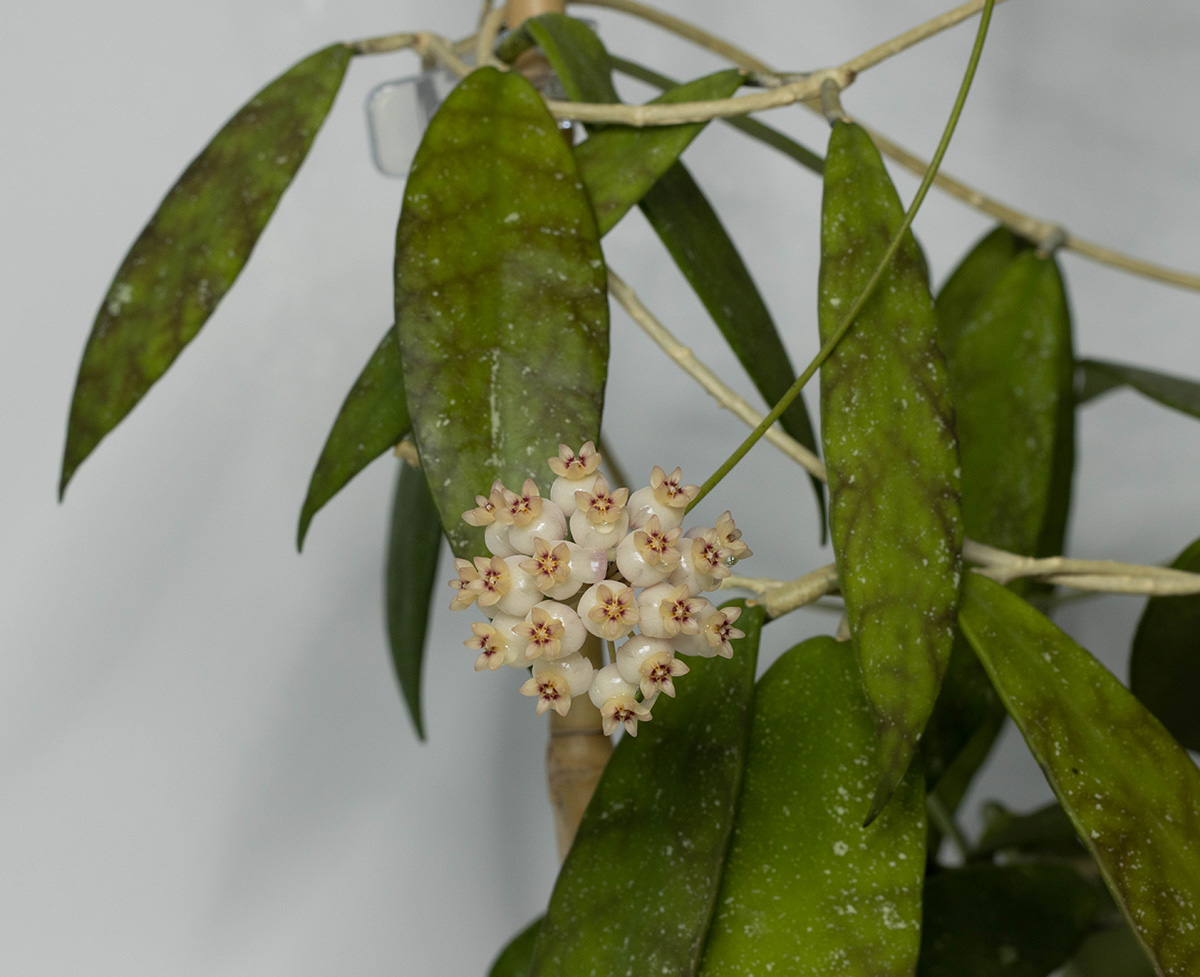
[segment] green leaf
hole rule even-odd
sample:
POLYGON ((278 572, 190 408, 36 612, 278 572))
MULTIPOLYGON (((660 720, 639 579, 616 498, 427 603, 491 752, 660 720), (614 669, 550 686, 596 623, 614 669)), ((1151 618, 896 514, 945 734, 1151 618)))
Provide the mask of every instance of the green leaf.
POLYGON ((386 580, 386 623, 393 663, 399 684, 419 738, 424 740, 425 736, 421 704, 421 677, 430 605, 437 569, 442 534, 435 504, 420 470, 401 463, 392 511, 386 580))
POLYGON ((959 621, 1078 833, 1093 855, 1111 892, 1161 975, 1180 977, 1200 971, 1200 771, 1155 717, 1096 660, 1020 598, 994 582, 971 572, 965 584, 959 621))
POLYGON ((296 548, 301 549, 313 516, 362 469, 401 440, 412 429, 404 391, 402 365, 395 331, 393 326, 386 333, 347 395, 332 426, 312 475, 300 515, 296 548))
POLYGON ((944 283, 935 300, 935 310, 939 325, 939 340, 946 355, 950 356, 955 338, 978 304, 992 288, 1014 259, 1024 251, 1033 247, 1031 243, 1000 224, 977 242, 944 283))
POLYGON ((868 828, 861 825, 861 813, 874 793, 875 730, 872 711, 864 697, 857 669, 846 645, 818 636, 793 648, 771 667, 758 684, 743 787, 719 896, 700 972, 706 977, 771 973, 887 977, 912 974, 919 947, 925 830, 921 774, 916 764, 881 815, 868 828))
POLYGON ((569 100, 599 103, 616 103, 620 100, 611 79, 612 66, 606 49, 593 30, 580 20, 560 13, 547 13, 526 21, 521 28, 533 38, 554 69, 569 100))
POLYGON ((654 706, 654 721, 641 727, 637 739, 625 736, 617 746, 596 789, 556 884, 535 950, 532 977, 585 974, 652 974, 691 975, 695 972, 714 905, 741 783, 754 689, 754 677, 763 610, 747 607, 736 623, 746 636, 733 642, 733 660, 692 658, 686 681, 679 681, 677 699, 658 698, 654 706))
MULTIPOLYGON (((773 320, 742 259, 703 192, 682 164, 673 165, 643 197, 640 207, 770 408, 774 406, 788 390, 797 377, 773 320)), ((781 425, 791 436, 813 452, 817 451, 815 435, 803 398, 797 396, 780 418, 781 425)), ((820 480, 812 476, 823 540, 825 532, 824 486, 820 480)))
POLYGON ((989 803, 984 806, 985 832, 973 849, 973 855, 989 856, 1002 851, 1009 851, 1071 859, 1082 855, 1083 847, 1073 825, 1060 804, 1052 803, 1027 814, 1017 815, 994 803, 989 803))
MULTIPOLYGON (((1181 744, 1190 750, 1200 750, 1200 654, 1200 595, 1153 597, 1148 601, 1135 633, 1130 661, 1130 686, 1133 693, 1166 727, 1181 744)), ((1185 549, 1172 564, 1173 568, 1200 573, 1200 538, 1185 549)))
MULTIPOLYGON (((823 172, 824 161, 820 156, 783 133, 753 118, 736 116, 722 119, 722 122, 740 131, 744 134, 777 150, 819 175, 823 172)), ((678 82, 647 67, 610 54, 609 59, 612 67, 624 74, 661 89, 673 88, 678 82)))
MULTIPOLYGON (((936 323, 919 250, 907 231, 903 243, 853 325, 821 369, 822 436, 829 474, 831 534, 846 610, 867 696, 874 709, 879 731, 878 786, 868 818, 876 816, 907 768, 935 703, 951 651, 959 582, 961 539, 959 467, 945 364, 936 341, 936 323)), ((861 292, 902 223, 903 210, 874 143, 858 125, 835 122, 825 163, 818 321, 823 342, 829 340, 861 292)))
POLYGON ((1090 359, 1078 361, 1077 368, 1082 375, 1081 390, 1077 401, 1081 404, 1111 390, 1124 386, 1128 386, 1153 400, 1193 417, 1200 417, 1200 382, 1185 378, 1112 362, 1090 359))
POLYGON ((987 865, 951 870, 929 877, 925 887, 924 923, 918 977, 1043 977, 1066 961, 1087 935, 1100 902, 1096 890, 1068 868, 1050 865, 987 865))
POLYGON ((496 959, 489 971, 489 977, 529 977, 533 949, 543 918, 539 917, 512 938, 496 959))
POLYGON ((352 51, 339 42, 314 53, 270 83, 233 116, 179 178, 126 255, 97 314, 83 355, 71 407, 60 487, 60 498, 77 467, 148 391, 201 328, 243 268, 259 236, 306 155, 338 91, 352 51))
POLYGON ((1124 928, 1095 933, 1086 940, 1073 960, 1063 972, 1063 977, 1152 977, 1156 972, 1130 929, 1124 928))
MULTIPOLYGON (((640 128, 613 125, 593 134, 575 149, 581 176, 587 187, 601 232, 606 233, 634 205, 640 201, 704 127, 705 122, 640 128)), ((650 104, 664 104, 727 97, 737 90, 744 78, 736 69, 729 69, 696 80, 675 88, 652 100, 650 104)))
POLYGON ((561 442, 573 445, 598 439, 608 351, 608 312, 603 258, 593 217, 570 150, 537 92, 519 75, 485 67, 472 73, 453 91, 431 122, 410 171, 397 234, 396 317, 409 411, 423 467, 451 546, 460 558, 484 551, 481 529, 464 524, 460 517, 497 478, 512 488, 541 473, 561 442))
POLYGON ((1073 355, 1071 345, 1071 321, 1062 279, 1054 260, 1025 249, 1011 259, 965 317, 955 322, 943 309, 939 331, 946 353, 962 467, 962 509, 965 534, 978 541, 1010 551, 1037 556, 1061 553, 1074 457, 1073 355))

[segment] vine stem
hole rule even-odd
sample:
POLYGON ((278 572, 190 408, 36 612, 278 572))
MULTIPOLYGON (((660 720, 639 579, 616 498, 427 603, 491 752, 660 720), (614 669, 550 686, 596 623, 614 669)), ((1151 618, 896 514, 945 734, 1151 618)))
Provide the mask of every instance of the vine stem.
POLYGON ((901 245, 931 185, 951 140, 963 108, 979 62, 991 17, 994 0, 985 0, 977 33, 965 73, 938 146, 900 226, 871 277, 839 326, 781 399, 749 436, 701 487, 698 493, 688 506, 688 512, 712 490, 776 421, 793 401, 851 327, 862 309, 875 291, 893 257, 901 245))

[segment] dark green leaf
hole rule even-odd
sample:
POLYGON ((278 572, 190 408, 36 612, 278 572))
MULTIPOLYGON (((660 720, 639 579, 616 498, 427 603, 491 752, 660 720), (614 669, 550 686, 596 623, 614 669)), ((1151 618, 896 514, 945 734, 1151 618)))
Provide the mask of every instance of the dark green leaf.
POLYGON ((1065 977, 1154 977, 1156 972, 1131 930, 1127 928, 1098 932, 1085 940, 1075 958, 1063 973, 1065 977))
POLYGON ((421 676, 430 603, 435 582, 442 534, 435 504, 420 470, 401 463, 392 511, 386 581, 387 598, 386 622, 394 669, 419 738, 425 739, 421 701, 421 676))
POLYGON ((460 558, 483 552, 482 530, 463 523, 460 517, 497 478, 513 489, 544 470, 545 459, 556 455, 559 443, 578 445, 598 438, 608 351, 608 315, 604 263, 591 210, 571 152, 537 92, 519 75, 486 68, 473 72, 452 93, 434 117, 412 164, 397 234, 396 279, 397 324, 409 410, 421 461, 453 549, 460 558))
POLYGON ((516 935, 502 951, 489 971, 489 977, 529 977, 533 948, 543 920, 540 916, 516 935))
MULTIPOLYGON (((1130 685, 1134 694, 1158 718, 1184 747, 1200 751, 1200 599, 1200 595, 1171 597, 1151 597, 1141 617, 1134 638, 1130 662, 1130 685)), ((1183 551, 1171 565, 1177 569, 1200 573, 1200 538, 1183 551)))
POLYGON ((1200 772, 1158 720, 1096 660, 1019 597, 988 579, 969 573, 959 621, 1077 831, 1095 859, 1112 894, 1161 974, 1173 977, 1200 974, 1200 772))
POLYGON ((932 875, 925 885, 924 924, 917 977, 1044 977, 1067 960, 1087 934, 1100 901, 1096 890, 1070 869, 1048 865, 971 866, 932 875))
POLYGON ((614 103, 620 101, 611 79, 612 67, 606 49, 595 33, 580 20, 558 13, 547 13, 527 21, 521 26, 536 42, 554 69, 569 100, 598 103, 614 103))
POLYGON ((136 404, 198 332, 241 271, 280 198, 303 161, 338 91, 352 51, 343 44, 334 44, 302 60, 262 90, 229 121, 181 175, 125 257, 98 312, 84 352, 71 407, 60 488, 60 497, 77 467, 136 404))
MULTIPOLYGON (((638 128, 613 125, 593 134, 575 149, 582 180, 586 184, 601 232, 606 233, 654 184, 676 161, 683 151, 705 126, 702 122, 665 126, 638 128)), ((650 105, 729 97, 745 79, 736 69, 729 69, 679 86, 654 99, 650 105)))
MULTIPOLYGON (((731 117, 722 119, 722 122, 779 151, 819 175, 823 172, 824 161, 820 156, 781 132, 750 117, 731 117)), ((612 67, 624 74, 659 88, 664 89, 675 87, 678 82, 647 67, 610 54, 609 59, 612 67)))
POLYGON ((395 327, 389 328, 347 395, 333 424, 311 478, 300 516, 297 545, 300 550, 313 516, 362 469, 402 439, 411 429, 403 383, 403 374, 395 327))
POLYGON ((870 826, 863 828, 861 813, 870 802, 877 782, 874 774, 875 726, 849 647, 825 636, 799 644, 775 663, 758 684, 743 787, 718 902, 700 970, 704 977, 771 973, 887 977, 912 974, 919 946, 925 831, 921 775, 917 764, 897 789, 892 802, 870 826))
POLYGON ((694 658, 674 700, 657 699, 653 722, 642 726, 636 739, 626 736, 618 744, 597 787, 557 881, 535 950, 532 977, 595 974, 668 974, 677 977, 694 974, 715 901, 741 784, 750 719, 759 636, 764 617, 761 608, 746 608, 736 623, 746 636, 733 642, 733 660, 694 658))
POLYGON ((1000 224, 976 243, 944 283, 936 298, 935 307, 939 325, 939 338, 944 352, 949 358, 955 338, 980 301, 989 292, 1014 259, 1025 250, 1034 246, 1000 224))
MULTIPOLYGON (((676 163, 658 181, 641 200, 640 207, 770 408, 775 406, 797 378, 773 320, 744 262, 703 192, 682 164, 676 163)), ((814 431, 802 396, 796 398, 779 419, 788 434, 815 453, 817 449, 814 431)), ((823 539, 825 532, 824 487, 820 479, 812 478, 823 539)))
POLYGON ((1200 417, 1200 382, 1193 380, 1113 362, 1087 359, 1078 362, 1077 366, 1082 376, 1081 391, 1077 400, 1081 404, 1120 386, 1128 386, 1153 400, 1193 417, 1200 417))
MULTIPOLYGON (((936 322, 918 248, 909 233, 853 325, 821 369, 822 436, 829 474, 831 532, 842 593, 867 695, 876 713, 879 730, 878 788, 868 817, 876 815, 907 768, 936 700, 951 651, 960 572, 961 529, 958 460, 945 364, 936 340, 936 322)), ((825 165, 818 319, 823 343, 839 328, 902 224, 903 209, 875 146, 859 125, 835 122, 825 165)))
POLYGON ((1070 820, 1060 804, 1054 803, 1024 815, 1017 815, 994 803, 988 803, 983 810, 987 827, 980 840, 973 850, 973 854, 986 856, 1003 851, 1012 851, 1043 856, 1050 855, 1066 858, 1075 858, 1083 853, 1082 844, 1070 820))
MULTIPOLYGON (((1073 361, 1070 316, 1062 280, 1054 260, 1025 249, 995 271, 992 283, 964 318, 956 320, 943 309, 939 330, 946 351, 962 466, 962 504, 964 531, 971 539, 1011 551, 1038 556, 1061 553, 1074 455, 1073 361)), ((967 282, 962 269, 950 282, 967 282)))

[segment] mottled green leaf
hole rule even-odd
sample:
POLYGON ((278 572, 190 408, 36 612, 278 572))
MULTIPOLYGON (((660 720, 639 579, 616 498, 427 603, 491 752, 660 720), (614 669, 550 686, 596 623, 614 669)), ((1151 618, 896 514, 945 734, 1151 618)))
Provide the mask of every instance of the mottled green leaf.
POLYGON ((489 977, 529 977, 533 949, 542 921, 540 916, 516 935, 502 951, 489 970, 489 977))
POLYGON ((659 698, 654 706, 654 721, 640 727, 637 738, 623 737, 609 761, 558 878, 536 946, 532 977, 574 975, 661 974, 683 977, 695 973, 715 901, 741 783, 750 718, 758 643, 764 616, 760 607, 746 608, 737 623, 746 636, 733 642, 733 660, 692 658, 674 700, 659 698))
POLYGON ((977 305, 992 288, 1014 259, 1024 251, 1033 247, 1031 243, 1000 224, 977 242, 946 280, 936 297, 935 310, 939 325, 939 339, 946 357, 950 356, 954 339, 977 305))
MULTIPOLYGON (((824 161, 819 155, 778 130, 764 124, 756 119, 746 116, 722 118, 721 122, 741 131, 752 138, 779 151, 819 175, 823 172, 824 161)), ((678 82, 658 72, 639 64, 610 54, 609 61, 614 68, 622 73, 659 88, 664 89, 675 87, 678 82)))
POLYGON ((988 865, 957 869, 930 876, 925 887, 924 919, 918 977, 1044 977, 1068 959, 1086 935, 1101 901, 1095 888, 1068 868, 1050 865, 988 865))
POLYGON ((327 438, 311 478, 300 516, 296 547, 301 550, 312 517, 362 469, 402 439, 411 429, 404 389, 399 347, 394 328, 388 330, 345 398, 327 438))
POLYGON ((1004 851, 1072 858, 1082 855, 1084 849, 1072 823, 1059 803, 1053 803, 1024 815, 1015 814, 993 802, 985 805, 983 812, 986 828, 978 843, 973 847, 973 854, 987 856, 1004 851))
MULTIPOLYGON (((676 161, 683 151, 704 127, 706 122, 641 128, 613 125, 593 134, 575 149, 582 178, 587 187, 601 232, 606 233, 635 204, 676 161)), ((675 88, 652 100, 651 105, 727 97, 737 90, 744 78, 736 69, 729 69, 698 79, 675 88)))
POLYGON ((758 974, 816 975, 843 974, 852 977, 898 977, 912 973, 919 947, 925 830, 921 775, 917 764, 896 791, 892 802, 869 827, 862 827, 862 813, 875 791, 875 726, 850 649, 828 637, 816 637, 796 646, 775 663, 758 684, 743 788, 717 906, 700 971, 706 977, 758 974))
POLYGON ((561 442, 576 445, 598 438, 608 351, 608 315, 605 268, 592 212, 570 150, 537 92, 519 75, 485 67, 472 73, 454 90, 432 120, 412 165, 397 233, 396 314, 408 404, 419 454, 453 550, 464 558, 484 551, 481 529, 464 524, 460 517, 497 478, 517 489, 527 477, 539 476, 561 442))
MULTIPOLYGON (((703 192, 682 164, 673 165, 643 197, 640 207, 770 408, 775 406, 797 377, 773 320, 744 262, 703 192)), ((797 396, 780 418, 781 425, 794 438, 816 454, 815 435, 803 398, 797 396)), ((823 538, 825 532, 824 483, 812 477, 823 538)))
POLYGON ((979 542, 1024 554, 1045 555, 1061 553, 1066 512, 1051 511, 1069 501, 1074 452, 1073 360, 1070 316, 1062 280, 1054 259, 1027 249, 1011 260, 965 318, 957 323, 944 319, 942 331, 955 411, 962 470, 962 509, 965 534, 979 542))
MULTIPOLYGON (((907 768, 935 702, 951 650, 959 584, 961 537, 959 467, 945 364, 937 344, 934 311, 917 246, 907 231, 903 243, 853 325, 821 369, 822 436, 829 475, 831 532, 841 588, 868 699, 875 710, 879 729, 878 788, 868 817, 876 815, 907 768)), ((874 143, 858 125, 835 122, 825 163, 818 321, 823 343, 837 330, 902 224, 903 210, 874 143)))
MULTIPOLYGON (((792 385, 796 376, 773 320, 740 255, 710 203, 683 164, 675 162, 641 196, 639 206, 770 407, 774 405, 792 385)), ((558 14, 548 14, 527 22, 526 27, 546 54, 570 99, 592 102, 615 102, 619 99, 611 80, 611 63, 603 44, 583 22, 558 14)), ((815 453, 815 435, 802 397, 797 397, 779 420, 786 431, 815 453)), ((711 77, 719 83, 694 97, 722 98, 736 90, 741 80, 735 71, 711 77)), ((812 478, 823 535, 825 526, 824 487, 820 480, 812 478)), ((631 134, 652 153, 654 134, 644 129, 631 134)), ((640 182, 633 183, 634 193, 642 188, 640 182)))
POLYGON ((1186 378, 1118 363, 1089 359, 1078 361, 1077 367, 1082 376, 1078 400, 1081 404, 1122 386, 1128 386, 1151 399, 1193 417, 1200 417, 1200 382, 1186 378))
POLYGON ((425 737, 421 704, 421 677, 430 604, 436 577, 442 533, 435 504, 420 470, 401 463, 392 510, 386 578, 386 624, 394 668, 404 698, 418 735, 423 741, 425 737))
POLYGON ((1088 846, 1113 896, 1161 974, 1176 977, 1200 972, 1200 771, 1157 719, 1094 658, 1014 593, 972 572, 966 581, 959 621, 1082 840, 1088 846))
MULTIPOLYGON (((1200 599, 1200 595, 1151 597, 1139 621, 1134 638, 1130 662, 1130 685, 1134 694, 1158 718, 1184 747, 1200 751, 1200 599)), ((1185 549, 1171 565, 1177 569, 1200 573, 1200 538, 1185 549)))
POLYGON ((129 412, 195 336, 239 274, 279 200, 304 159, 336 95, 352 52, 341 43, 328 46, 298 63, 258 93, 221 130, 185 170, 126 255, 97 314, 83 355, 71 407, 60 487, 60 496, 79 464, 129 412))

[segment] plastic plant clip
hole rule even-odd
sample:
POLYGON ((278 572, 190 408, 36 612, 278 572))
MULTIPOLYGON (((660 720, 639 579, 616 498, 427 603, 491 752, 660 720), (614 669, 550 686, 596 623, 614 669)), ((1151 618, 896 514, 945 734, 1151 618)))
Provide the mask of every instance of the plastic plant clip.
POLYGON ((385 175, 404 178, 408 173, 414 153, 431 119, 457 82, 456 76, 446 68, 432 68, 416 75, 381 83, 368 94, 365 107, 371 153, 376 168, 385 175))

